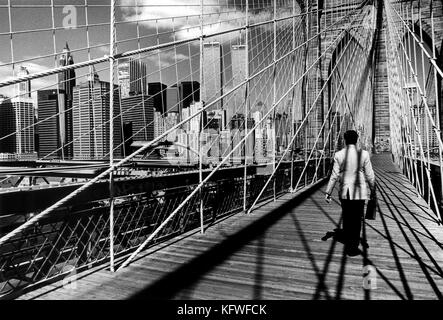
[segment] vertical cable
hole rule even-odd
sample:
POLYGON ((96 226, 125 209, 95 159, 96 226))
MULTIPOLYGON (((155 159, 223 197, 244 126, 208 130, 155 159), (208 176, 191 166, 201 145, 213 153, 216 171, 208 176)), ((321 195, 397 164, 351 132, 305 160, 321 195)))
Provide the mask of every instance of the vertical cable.
MULTIPOLYGON (((57 50, 56 41, 55 30, 56 26, 55 25, 54 1, 55 0, 51 0, 51 14, 52 36, 53 47, 54 61, 54 67, 57 67, 57 54, 56 56, 57 50)), ((65 158, 64 149, 65 149, 63 137, 62 132, 63 127, 64 129, 64 125, 62 126, 58 125, 59 129, 58 135, 59 135, 62 158, 63 161, 65 158)), ((57 113, 60 112, 60 85, 59 74, 56 75, 57 83, 57 104, 58 108, 57 113)), ((57 117, 56 120, 59 124, 63 117, 57 117)), ((64 79, 64 81, 70 81, 68 79, 64 79)), ((66 91, 65 94, 66 96, 66 91)))
MULTIPOLYGON (((277 48, 277 31, 276 20, 277 0, 273 0, 274 5, 273 12, 273 19, 274 17, 273 26, 273 106, 276 102, 276 77, 277 69, 276 71, 277 48)), ((276 161, 277 145, 276 141, 277 137, 276 132, 276 110, 279 107, 276 107, 273 112, 273 117, 271 121, 273 134, 273 173, 276 169, 276 161)), ((276 199, 276 180, 274 177, 273 182, 273 196, 274 202, 276 199)))
MULTIPOLYGON (((424 119, 425 125, 424 125, 426 133, 426 145, 427 155, 426 164, 426 170, 430 173, 430 154, 429 131, 429 119, 427 115, 423 112, 424 119)), ((424 45, 423 36, 422 16, 421 5, 421 1, 419 0, 418 3, 419 26, 420 38, 420 42, 424 45)), ((425 75, 424 57, 424 53, 422 49, 421 52, 422 79, 423 83, 424 93, 427 99, 426 84, 427 81, 425 75)), ((427 202, 430 203, 430 189, 431 181, 428 181, 427 186, 427 202)))
MULTIPOLYGON (((204 0, 200 0, 200 38, 199 42, 200 48, 200 100, 202 104, 207 102, 202 100, 203 89, 206 93, 206 88, 204 88, 205 83, 204 82, 204 72, 203 68, 204 64, 203 44, 203 40, 204 32, 203 28, 204 0)), ((199 123, 198 140, 199 165, 199 184, 201 184, 203 179, 202 170, 202 159, 203 161, 202 154, 203 153, 202 146, 202 142, 203 122, 204 118, 203 113, 199 115, 200 119, 199 123)), ((203 198, 203 194, 201 189, 199 193, 200 203, 200 225, 201 233, 204 233, 204 225, 203 198)))
MULTIPOLYGON (((114 156, 113 148, 114 142, 114 111, 114 65, 115 43, 115 0, 111 0, 110 15, 110 46, 109 69, 110 84, 109 103, 110 103, 109 116, 109 164, 112 169, 114 166, 113 160, 114 156)), ((113 273, 115 271, 114 266, 114 201, 113 178, 113 170, 111 170, 109 174, 109 185, 110 207, 109 229, 110 245, 110 269, 113 273)))
MULTIPOLYGON (((435 98, 436 110, 436 123, 438 134, 436 138, 441 138, 441 133, 440 104, 439 97, 440 93, 438 91, 438 82, 437 73, 434 69, 433 75, 434 85, 435 98)), ((435 31, 434 22, 434 11, 433 0, 431 0, 430 9, 431 18, 430 16, 431 23, 432 57, 435 62, 437 60, 436 55, 435 31)), ((443 200, 443 168, 442 149, 439 143, 438 146, 439 161, 440 175, 440 205, 443 200)))
MULTIPOLYGON (((249 0, 246 0, 245 17, 245 50, 245 80, 247 80, 245 87, 245 105, 244 109, 245 115, 245 136, 249 135, 248 134, 248 128, 249 106, 249 7, 249 0)), ((244 184, 243 205, 243 209, 246 213, 247 205, 247 146, 247 140, 245 140, 244 147, 245 151, 244 174, 244 184)), ((251 155, 253 160, 253 153, 252 155, 251 155)), ((250 151, 253 152, 253 150, 250 151)))
MULTIPOLYGON (((296 24, 295 13, 295 8, 296 2, 293 0, 292 3, 292 12, 293 16, 292 23, 292 35, 293 33, 292 42, 292 48, 293 52, 291 62, 292 60, 292 85, 294 85, 296 80, 296 65, 295 67, 296 61, 295 45, 296 39, 295 35, 296 31, 295 28, 296 24)), ((294 147, 295 141, 291 147, 291 154, 290 177, 290 192, 292 193, 294 192, 293 188, 294 174, 294 147)), ((292 96, 291 107, 291 116, 290 123, 291 125, 290 130, 291 138, 294 134, 294 113, 296 87, 294 87, 292 96)))

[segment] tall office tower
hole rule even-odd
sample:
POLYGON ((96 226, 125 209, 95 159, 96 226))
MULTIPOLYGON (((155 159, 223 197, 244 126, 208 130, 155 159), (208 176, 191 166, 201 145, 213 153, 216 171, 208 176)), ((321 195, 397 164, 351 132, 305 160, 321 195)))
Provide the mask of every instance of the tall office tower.
MULTIPOLYGON (((201 99, 206 105, 212 102, 223 94, 224 77, 223 68, 223 52, 221 44, 218 42, 203 43, 203 78, 201 82, 201 99)), ((208 108, 207 111, 215 110, 223 108, 223 101, 221 100, 208 108)))
MULTIPOLYGON (((166 131, 172 129, 178 122, 178 113, 172 112, 173 113, 168 113, 164 119, 164 130, 166 131)), ((174 130, 168 134, 166 138, 169 141, 176 141, 177 136, 177 132, 178 131, 174 130)))
MULTIPOLYGON (((58 74, 59 89, 64 90, 66 95, 67 99, 72 99, 73 94, 73 90, 76 84, 76 78, 75 69, 69 69, 71 70, 64 71, 58 74)), ((66 43, 65 47, 61 56, 59 60, 59 65, 62 66, 74 65, 74 61, 69 48, 68 43, 66 43)))
POLYGON ((189 147, 188 134, 183 130, 178 128, 177 133, 177 148, 179 160, 184 163, 188 163, 189 161, 189 154, 188 145, 189 147))
MULTIPOLYGON (((232 83, 234 87, 238 85, 245 80, 246 76, 246 45, 234 45, 231 47, 232 69, 232 83)), ((241 110, 243 112, 242 106, 244 106, 245 100, 246 85, 242 86, 236 90, 234 97, 234 102, 236 110, 241 110)))
POLYGON ((208 120, 206 128, 208 128, 216 130, 217 132, 223 129, 223 125, 222 127, 223 121, 223 115, 222 111, 224 110, 216 110, 212 111, 208 111, 207 115, 208 120))
MULTIPOLYGON (((67 148, 66 144, 67 128, 65 115, 59 111, 64 110, 66 99, 64 90, 58 89, 51 89, 49 90, 39 90, 37 93, 37 100, 39 121, 38 128, 39 132, 38 143, 39 147, 38 154, 39 158, 58 159, 64 159, 72 157, 72 154, 65 154, 67 148)), ((72 146, 68 148, 72 150, 72 146)))
POLYGON ((191 131, 188 135, 189 158, 189 163, 194 164, 198 162, 199 160, 199 136, 199 132, 195 132, 191 131))
POLYGON ((215 164, 219 163, 220 157, 220 148, 219 144, 220 142, 218 136, 218 130, 212 129, 214 128, 208 128, 210 129, 205 129, 203 133, 206 134, 206 149, 209 163, 215 164))
POLYGON ((154 111, 152 99, 148 96, 139 94, 141 95, 133 95, 120 99, 122 116, 122 120, 124 125, 123 135, 123 139, 125 147, 124 151, 124 155, 127 155, 131 153, 131 145, 133 141, 152 141, 154 138, 154 111))
MULTIPOLYGON (((232 150, 233 149, 239 144, 242 137, 240 129, 236 128, 232 128, 234 129, 231 129, 231 144, 230 149, 232 150)), ((242 162, 243 148, 243 144, 242 142, 242 146, 238 147, 232 154, 232 163, 235 164, 241 164, 242 162)))
POLYGON ((232 143, 230 148, 233 149, 240 143, 242 144, 232 153, 232 160, 233 164, 240 164, 244 156, 244 142, 240 142, 244 135, 244 114, 235 114, 232 118, 230 122, 231 134, 232 143))
MULTIPOLYGON (((202 123, 201 118, 202 120, 202 114, 201 114, 194 117, 190 120, 190 131, 195 132, 200 132, 200 131, 202 128, 202 123)), ((197 113, 198 112, 203 108, 203 103, 201 102, 198 102, 191 104, 189 108, 190 110, 190 116, 197 113)))
POLYGON ((128 61, 127 60, 123 60, 123 61, 119 60, 118 62, 117 75, 121 98, 129 97, 130 95, 130 65, 128 61))
MULTIPOLYGON (((245 140, 245 145, 246 149, 245 150, 245 160, 247 164, 249 164, 253 163, 254 158, 254 154, 255 136, 254 132, 250 133, 253 128, 255 124, 255 123, 254 119, 248 117, 247 121, 248 135, 245 140)), ((246 132, 243 133, 246 135, 246 132)))
POLYGON ((166 111, 166 103, 167 99, 166 94, 166 90, 167 86, 162 83, 158 82, 154 82, 152 83, 148 83, 147 86, 147 93, 153 100, 155 111, 159 112, 163 115, 166 111))
MULTIPOLYGON (((254 159, 256 163, 263 163, 267 162, 266 157, 266 137, 265 126, 262 121, 259 125, 254 131, 255 144, 254 153, 254 159)), ((256 111, 252 113, 252 118, 255 124, 259 123, 262 117, 262 115, 260 111, 256 111)))
POLYGON ((1 137, 11 134, 11 136, 0 141, 0 152, 14 154, 18 160, 36 159, 34 133, 34 109, 32 99, 23 95, 11 99, 3 97, 0 101, 0 123, 1 137))
POLYGON ((199 153, 201 154, 203 163, 207 163, 209 162, 210 152, 211 143, 210 145, 211 136, 210 138, 211 133, 206 130, 205 130, 200 133, 200 151, 199 153))
POLYGON ((209 138, 211 146, 209 150, 209 156, 208 160, 213 163, 217 163, 219 162, 221 146, 221 140, 218 136, 218 133, 223 129, 222 125, 223 117, 223 110, 215 110, 207 112, 207 123, 205 127, 205 131, 209 132, 209 138))
MULTIPOLYGON (((58 74, 58 78, 59 90, 64 91, 64 101, 59 98, 59 102, 58 106, 60 114, 60 123, 61 125, 60 130, 65 133, 62 136, 63 140, 61 142, 64 147, 63 148, 62 157, 73 158, 73 121, 72 117, 73 113, 72 109, 73 105, 73 91, 76 84, 76 76, 75 69, 71 69, 66 71, 65 71, 58 74)), ((59 61, 59 66, 64 66, 73 65, 74 61, 69 48, 69 47, 67 42, 59 61)))
MULTIPOLYGON (((220 158, 222 159, 228 155, 231 150, 231 132, 228 128, 228 130, 224 130, 220 131, 220 154, 220 158)), ((225 164, 227 164, 231 161, 226 161, 225 164)))
POLYGON ((263 129, 256 129, 255 134, 255 144, 254 155, 254 159, 256 163, 263 163, 267 162, 267 160, 265 156, 265 149, 266 145, 265 144, 265 140, 263 132, 263 129))
POLYGON ((272 119, 268 118, 266 120, 266 156, 269 160, 273 160, 274 155, 276 151, 275 142, 275 135, 274 122, 272 119))
POLYGON ((178 84, 179 91, 179 97, 181 108, 181 110, 185 108, 187 108, 194 102, 199 102, 200 100, 200 86, 199 82, 195 81, 184 81, 178 84))
MULTIPOLYGON (((24 81, 17 84, 16 87, 16 97, 31 98, 31 82, 29 79, 28 81, 24 81)), ((17 73, 17 77, 23 77, 29 75, 29 72, 25 66, 20 66, 20 68, 17 73)))
POLYGON ((7 153, 11 154, 15 153, 15 143, 16 137, 14 133, 15 131, 15 116, 11 100, 7 97, 0 94, 0 139, 0 153, 7 153))
MULTIPOLYGON (((154 113, 153 100, 149 96, 138 94, 140 95, 134 95, 123 98, 121 98, 121 103, 122 121, 128 123, 132 123, 132 130, 133 140, 142 141, 150 141, 154 139, 154 113)), ((126 139, 130 137, 125 137, 126 139)))
POLYGON ((128 97, 131 95, 146 95, 147 75, 147 68, 146 64, 142 62, 138 59, 132 58, 128 58, 119 60, 118 65, 118 83, 120 87, 121 93, 121 98, 128 97))
MULTIPOLYGON (((181 121, 188 118, 190 115, 190 107, 187 107, 182 109, 180 121, 181 121)), ((182 126, 183 130, 187 131, 186 132, 190 131, 190 121, 186 121, 182 126)))
MULTIPOLYGON (((16 159, 23 160, 28 159, 32 159, 36 157, 35 150, 35 138, 34 117, 35 113, 33 103, 31 96, 31 82, 28 80, 16 84, 15 98, 4 100, 2 109, 8 117, 2 118, 3 126, 11 133, 16 132, 11 137, 13 139, 7 139, 8 143, 5 144, 6 150, 5 152, 15 154, 16 159)), ((29 75, 29 72, 25 66, 21 66, 17 73, 17 77, 23 77, 29 75)))
POLYGON ((278 153, 280 153, 282 144, 282 114, 280 113, 276 113, 275 116, 274 121, 275 137, 276 149, 278 153))
POLYGON ((177 86, 174 86, 166 88, 166 112, 169 113, 173 112, 178 113, 181 111, 179 104, 179 89, 177 86))
POLYGON ((283 148, 283 152, 286 149, 289 143, 292 138, 290 135, 291 135, 290 121, 288 118, 288 113, 284 112, 282 115, 281 122, 281 144, 283 148))
MULTIPOLYGON (((297 154, 300 154, 303 148, 304 144, 304 132, 303 128, 301 129, 300 129, 297 135, 294 140, 293 146, 294 150, 297 154)), ((331 135, 329 140, 330 142, 331 150, 334 148, 336 135, 334 133, 334 128, 336 127, 335 125, 332 129, 331 135)), ((297 131, 301 126, 302 121, 296 120, 295 121, 294 125, 293 123, 294 129, 294 135, 297 131)))
MULTIPOLYGON (((154 138, 156 138, 163 134, 165 131, 164 120, 161 113, 157 111, 155 111, 154 112, 154 138)), ((162 139, 162 141, 164 140, 166 139, 162 139)), ((155 110, 155 108, 153 109, 155 110)))
MULTIPOLYGON (((90 74, 89 80, 75 87, 73 93, 73 139, 74 159, 104 159, 109 158, 110 150, 110 136, 109 132, 110 128, 109 120, 110 100, 110 83, 99 80, 98 73, 90 74)), ((120 111, 118 86, 114 85, 114 108, 113 112, 114 116, 114 136, 113 153, 115 157, 120 157, 123 146, 121 144, 122 121, 120 111)))

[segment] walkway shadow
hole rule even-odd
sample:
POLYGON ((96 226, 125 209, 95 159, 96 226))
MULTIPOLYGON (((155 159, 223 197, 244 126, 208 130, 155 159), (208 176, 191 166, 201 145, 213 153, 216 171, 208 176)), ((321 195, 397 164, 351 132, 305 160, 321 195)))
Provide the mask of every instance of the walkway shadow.
MULTIPOLYGON (((252 223, 215 246, 204 253, 196 257, 189 262, 164 276, 140 291, 129 298, 132 299, 150 299, 154 300, 173 299, 179 292, 196 284, 201 277, 212 270, 236 252, 252 241, 260 237, 272 226, 296 207, 300 205, 304 200, 319 189, 323 185, 321 184, 302 192, 297 196, 252 223)), ((258 297, 262 297, 258 291, 261 291, 261 267, 258 267, 257 273, 251 295, 258 297)), ((261 259, 257 259, 257 263, 262 263, 261 259)))

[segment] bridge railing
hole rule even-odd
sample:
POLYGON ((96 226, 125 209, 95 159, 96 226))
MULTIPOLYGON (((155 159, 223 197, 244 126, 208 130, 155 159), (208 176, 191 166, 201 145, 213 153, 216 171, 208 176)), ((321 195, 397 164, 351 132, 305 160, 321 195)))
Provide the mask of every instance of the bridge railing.
MULTIPOLYGON (((74 271, 77 272, 109 261, 110 256, 109 233, 109 198, 57 210, 54 214, 41 220, 32 228, 9 240, 0 248, 1 266, 0 291, 3 296, 10 296, 24 288, 50 280, 56 280, 74 271)), ((196 185, 192 184, 187 186, 161 189, 148 193, 136 193, 125 196, 115 197, 114 244, 114 254, 118 257, 134 251, 165 219, 170 212, 177 207, 196 185)), ((151 246, 200 227, 200 201, 203 201, 204 225, 208 226, 225 216, 243 211, 243 175, 235 178, 218 179, 207 183, 199 195, 192 198, 149 244, 151 246)), ((256 174, 247 176, 247 195, 248 207, 260 192, 269 175, 256 174)), ((277 196, 289 192, 291 187, 290 178, 291 164, 286 164, 275 174, 275 185, 277 196)), ((312 159, 306 176, 308 185, 314 181, 316 159, 312 159)), ((262 201, 273 199, 274 191, 272 187, 268 187, 262 196, 262 201)), ((1 225, 2 233, 13 230, 17 224, 12 221, 1 225)), ((295 176, 299 177, 304 165, 301 161, 292 166, 295 176)), ((318 176, 325 176, 323 171, 318 176)))
MULTIPOLYGON (((349 128, 359 130, 364 147, 369 148, 371 139, 372 89, 371 64, 373 59, 374 33, 373 16, 376 8, 368 1, 346 1, 340 6, 314 1, 277 0, 256 4, 248 1, 237 4, 203 1, 171 9, 171 4, 143 5, 136 1, 120 5, 112 0, 110 5, 98 6, 109 11, 109 22, 88 22, 93 7, 85 3, 85 25, 80 28, 87 34, 86 59, 82 62, 73 62, 72 53, 81 56, 82 49, 57 51, 60 36, 54 13, 62 7, 51 1, 52 35, 54 51, 44 57, 18 58, 19 34, 33 34, 49 30, 15 30, 9 25, 11 60, 0 67, 11 67, 14 73, 18 64, 41 59, 61 57, 60 65, 28 74, 25 67, 11 78, 0 82, 0 88, 16 89, 14 97, 3 101, 13 116, 24 120, 23 125, 1 134, 2 148, 12 148, 7 156, 19 161, 35 154, 30 138, 36 128, 44 138, 56 128, 72 126, 72 131, 55 130, 62 141, 55 142, 50 150, 45 149, 50 141, 42 139, 39 159, 106 160, 110 165, 94 177, 53 187, 63 189, 63 195, 47 207, 21 212, 19 220, 11 205, 0 231, 0 281, 2 293, 11 295, 98 263, 108 263, 113 272, 119 255, 127 259, 118 267, 123 268, 146 247, 198 227, 204 232, 207 225, 225 215, 237 212, 251 213, 260 202, 308 187, 327 175, 333 153, 340 144, 342 132, 349 128), (143 190, 123 192, 117 189, 121 182, 115 175, 117 169, 127 165, 131 167, 137 158, 150 158, 154 153, 170 160, 171 154, 178 153, 182 160, 198 168, 179 184, 154 186, 158 172, 143 171, 143 190), (94 57, 93 50, 98 48, 91 41, 93 27, 108 26, 110 34, 105 56, 94 57), (38 93, 39 118, 33 122, 32 93, 38 93), (44 81, 38 90, 32 90, 29 84, 44 81), (150 12, 163 13, 170 15, 153 17, 150 12), (222 176, 230 170, 234 172, 227 179, 222 176), (194 14, 180 12, 191 8, 194 14), (73 80, 86 80, 73 86, 73 80)), ((7 10, 10 23, 14 16, 11 3, 0 8, 7 10)), ((137 177, 128 176, 129 181, 138 184, 137 177)))

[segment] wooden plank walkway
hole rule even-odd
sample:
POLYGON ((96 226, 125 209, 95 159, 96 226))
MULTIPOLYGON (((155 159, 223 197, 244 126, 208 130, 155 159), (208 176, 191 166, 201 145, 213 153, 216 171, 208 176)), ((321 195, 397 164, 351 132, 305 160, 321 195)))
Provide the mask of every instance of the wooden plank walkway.
POLYGON ((324 186, 304 199, 294 201, 289 194, 274 202, 268 203, 250 215, 238 214, 228 218, 209 228, 205 234, 194 232, 181 239, 148 251, 121 272, 113 273, 103 268, 80 275, 75 288, 63 288, 61 281, 23 295, 20 299, 126 299, 130 298, 151 299, 443 299, 443 228, 423 199, 417 197, 415 190, 402 174, 392 164, 390 155, 374 155, 373 162, 379 187, 379 211, 376 221, 366 221, 365 232, 369 247, 365 255, 350 257, 343 254, 343 244, 332 238, 321 240, 328 233, 339 226, 342 211, 336 198, 332 204, 324 202, 324 186), (369 290, 363 289, 364 257, 377 269, 376 288, 369 290))

